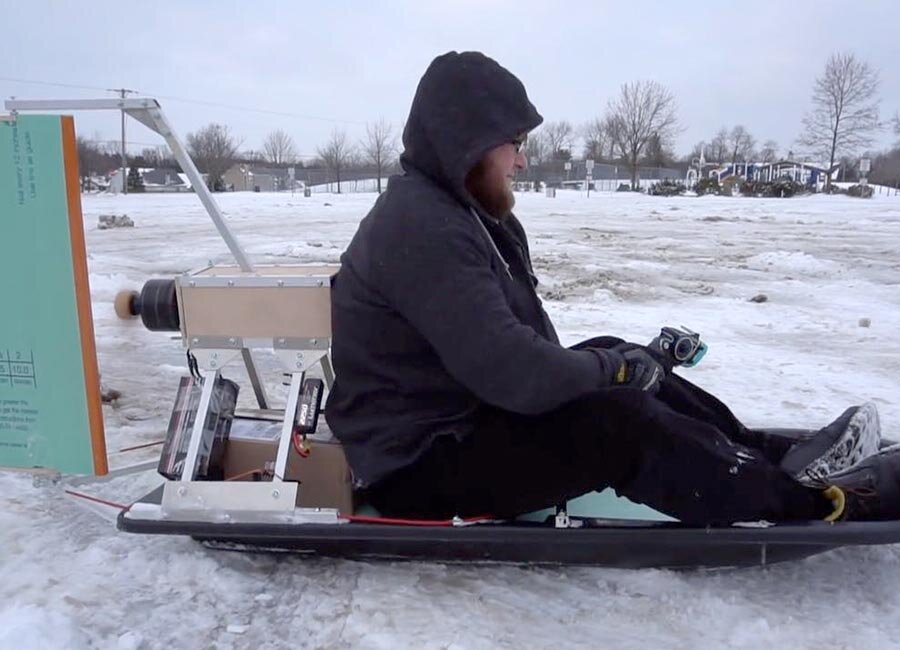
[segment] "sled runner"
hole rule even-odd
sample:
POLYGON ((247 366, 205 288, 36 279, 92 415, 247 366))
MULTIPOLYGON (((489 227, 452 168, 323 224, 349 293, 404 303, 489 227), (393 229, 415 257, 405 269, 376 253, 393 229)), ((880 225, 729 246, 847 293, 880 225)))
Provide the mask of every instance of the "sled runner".
POLYGON ((758 523, 714 528, 690 527, 677 522, 621 517, 636 505, 618 503, 618 499, 605 493, 589 495, 571 502, 569 510, 580 513, 589 509, 591 501, 607 510, 594 516, 568 514, 567 527, 560 527, 552 513, 544 521, 478 522, 433 522, 429 525, 406 523, 380 523, 376 518, 352 521, 335 511, 311 511, 303 521, 243 522, 238 515, 211 512, 195 519, 167 519, 161 515, 162 487, 147 495, 118 517, 118 528, 132 533, 188 535, 214 548, 248 551, 284 551, 310 555, 363 559, 371 558, 463 562, 499 562, 533 564, 578 564, 625 568, 713 568, 755 566, 803 558, 843 546, 900 543, 900 522, 805 522, 771 525, 758 523))

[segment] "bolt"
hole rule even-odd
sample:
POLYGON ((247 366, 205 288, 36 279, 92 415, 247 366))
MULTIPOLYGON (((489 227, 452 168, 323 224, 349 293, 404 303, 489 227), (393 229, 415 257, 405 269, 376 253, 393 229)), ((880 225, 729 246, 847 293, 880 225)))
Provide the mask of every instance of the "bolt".
POLYGON ((272 496, 274 499, 278 499, 280 497, 280 493, 279 490, 276 489, 272 491, 272 496))
POLYGON ((235 283, 234 282, 233 280, 228 280, 227 284, 229 287, 233 287, 235 283))
POLYGON ((190 287, 194 287, 196 286, 196 282, 192 280, 188 282, 190 287))
POLYGON ((177 493, 178 495, 183 497, 185 496, 187 492, 186 488, 183 486, 178 488, 177 493))
POLYGON ((312 345, 317 345, 317 339, 314 338, 310 340, 312 345))
POLYGON ((277 285, 279 287, 283 287, 284 285, 284 281, 282 280, 278 280, 277 285))
POLYGON ((229 343, 231 344, 235 344, 236 343, 236 339, 234 337, 230 337, 229 339, 229 343))

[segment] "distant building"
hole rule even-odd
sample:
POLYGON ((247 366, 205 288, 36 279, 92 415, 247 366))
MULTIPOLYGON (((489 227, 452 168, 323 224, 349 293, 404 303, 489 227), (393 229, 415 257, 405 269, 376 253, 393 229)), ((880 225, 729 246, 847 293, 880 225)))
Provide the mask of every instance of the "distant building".
MULTIPOLYGON (((721 183, 732 177, 748 180, 771 182, 786 177, 811 188, 820 189, 824 186, 829 170, 828 166, 820 163, 804 161, 784 160, 769 162, 708 163, 701 158, 699 162, 695 162, 687 171, 686 183, 690 188, 701 178, 715 178, 721 183)), ((837 163, 830 169, 833 179, 841 164, 837 163)))
POLYGON ((286 190, 291 189, 291 176, 289 168, 278 168, 244 163, 240 163, 232 166, 223 176, 223 181, 227 190, 232 191, 244 191, 267 192, 286 190))
POLYGON ((140 170, 144 185, 144 192, 176 192, 187 191, 192 188, 189 183, 186 183, 179 171, 174 169, 157 168, 140 170))

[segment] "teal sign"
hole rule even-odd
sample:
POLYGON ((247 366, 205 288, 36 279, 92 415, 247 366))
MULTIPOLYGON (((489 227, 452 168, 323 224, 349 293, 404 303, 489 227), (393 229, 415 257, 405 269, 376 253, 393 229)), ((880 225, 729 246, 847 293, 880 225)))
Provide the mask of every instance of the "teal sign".
POLYGON ((67 473, 106 474, 107 468, 83 232, 73 119, 59 116, 18 115, 16 119, 0 122, 0 467, 48 468, 67 473))

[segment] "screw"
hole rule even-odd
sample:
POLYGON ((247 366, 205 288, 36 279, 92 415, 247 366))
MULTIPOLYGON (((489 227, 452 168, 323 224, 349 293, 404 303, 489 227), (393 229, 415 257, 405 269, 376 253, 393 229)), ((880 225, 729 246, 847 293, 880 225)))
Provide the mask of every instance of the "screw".
POLYGON ((284 282, 283 280, 279 280, 277 283, 278 288, 279 287, 283 287, 284 286, 284 282))
POLYGON ((229 287, 233 287, 235 283, 234 282, 233 280, 229 280, 227 283, 227 284, 229 287))
POLYGON ((183 486, 178 488, 177 493, 180 496, 185 496, 187 491, 185 487, 184 488, 183 486))
POLYGON ((276 489, 272 491, 272 496, 274 499, 278 499, 280 497, 280 493, 279 490, 276 489))

